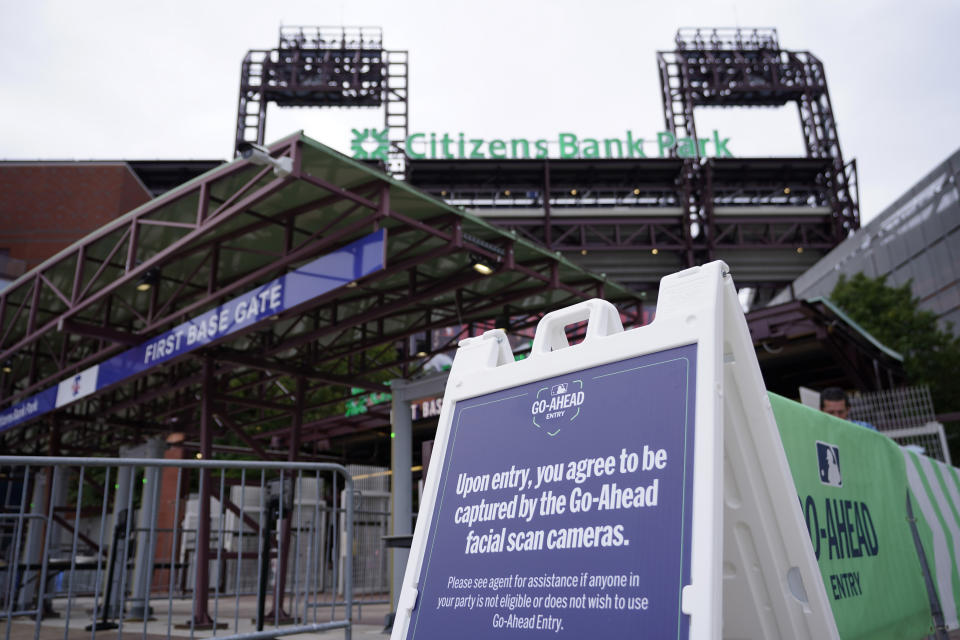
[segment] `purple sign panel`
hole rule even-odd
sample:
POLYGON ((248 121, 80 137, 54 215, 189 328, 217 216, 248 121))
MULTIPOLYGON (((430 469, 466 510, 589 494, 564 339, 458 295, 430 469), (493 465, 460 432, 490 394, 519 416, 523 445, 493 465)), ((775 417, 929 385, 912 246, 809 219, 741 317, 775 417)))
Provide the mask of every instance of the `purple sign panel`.
POLYGON ((564 375, 456 403, 420 578, 420 592, 407 633, 408 640, 536 636, 568 638, 688 638, 689 618, 680 611, 681 590, 690 580, 696 345, 688 345, 564 375))

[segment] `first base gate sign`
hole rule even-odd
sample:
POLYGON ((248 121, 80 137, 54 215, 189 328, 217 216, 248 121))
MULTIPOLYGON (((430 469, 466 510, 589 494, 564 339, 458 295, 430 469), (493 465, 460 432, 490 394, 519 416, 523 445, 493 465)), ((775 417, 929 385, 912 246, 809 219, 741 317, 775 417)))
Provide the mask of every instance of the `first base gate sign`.
POLYGON ((560 637, 564 638, 836 637, 836 631, 759 372, 733 285, 722 262, 670 275, 662 281, 655 322, 645 327, 624 332, 614 306, 596 299, 545 315, 538 326, 530 358, 515 363, 502 330, 461 342, 447 385, 433 455, 399 601, 393 639, 560 637), (569 346, 564 327, 587 320, 584 342, 569 346), (738 434, 724 438, 725 426, 738 434))

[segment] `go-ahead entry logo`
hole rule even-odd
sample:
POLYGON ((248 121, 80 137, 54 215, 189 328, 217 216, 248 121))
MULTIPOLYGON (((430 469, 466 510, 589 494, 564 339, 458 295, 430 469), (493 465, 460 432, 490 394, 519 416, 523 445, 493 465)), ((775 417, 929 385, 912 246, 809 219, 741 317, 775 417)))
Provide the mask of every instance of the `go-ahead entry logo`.
POLYGON ((578 379, 568 382, 559 383, 539 389, 531 408, 533 424, 538 428, 545 431, 549 436, 556 436, 561 430, 563 426, 575 420, 580 412, 580 408, 584 401, 583 381, 578 379))

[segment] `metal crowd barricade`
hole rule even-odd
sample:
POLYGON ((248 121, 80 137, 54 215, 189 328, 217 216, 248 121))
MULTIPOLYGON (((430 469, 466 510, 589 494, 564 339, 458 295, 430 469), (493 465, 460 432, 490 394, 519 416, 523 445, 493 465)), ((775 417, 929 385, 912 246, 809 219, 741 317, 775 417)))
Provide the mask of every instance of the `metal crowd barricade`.
POLYGON ((0 456, 0 619, 4 624, 1 640, 41 637, 95 637, 98 631, 141 637, 211 637, 249 640, 340 629, 348 640, 352 633, 354 505, 353 479, 343 466, 328 463, 24 457, 0 456))
POLYGON ((915 451, 952 466, 944 425, 937 421, 929 386, 910 386, 858 394, 850 399, 850 419, 868 422, 902 446, 912 447, 915 451))
MULTIPOLYGON (((354 512, 353 545, 355 558, 353 566, 353 587, 355 596, 365 595, 364 604, 388 603, 388 599, 375 599, 377 595, 386 595, 390 588, 388 563, 383 540, 390 532, 389 492, 354 491, 354 512)), ((345 518, 340 519, 341 535, 345 535, 345 518)))

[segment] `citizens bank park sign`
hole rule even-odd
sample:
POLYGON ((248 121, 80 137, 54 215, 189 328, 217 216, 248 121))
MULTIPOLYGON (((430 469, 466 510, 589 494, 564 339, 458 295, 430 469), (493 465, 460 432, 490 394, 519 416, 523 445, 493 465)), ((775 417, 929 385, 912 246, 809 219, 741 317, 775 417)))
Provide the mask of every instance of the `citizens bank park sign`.
MULTIPOLYGON (((677 157, 711 156, 721 158, 733 156, 729 148, 730 137, 721 137, 717 130, 713 130, 710 137, 697 138, 679 137, 668 131, 658 132, 655 137, 639 137, 629 130, 621 137, 602 138, 580 137, 573 133, 561 132, 555 139, 503 138, 489 139, 469 136, 464 133, 415 133, 408 136, 403 144, 406 155, 413 159, 533 159, 556 158, 563 159, 588 158, 620 159, 627 158, 669 157, 675 152, 677 157)), ((355 159, 387 159, 390 148, 387 130, 363 129, 352 129, 351 151, 355 159)))

